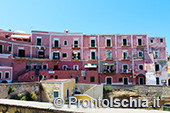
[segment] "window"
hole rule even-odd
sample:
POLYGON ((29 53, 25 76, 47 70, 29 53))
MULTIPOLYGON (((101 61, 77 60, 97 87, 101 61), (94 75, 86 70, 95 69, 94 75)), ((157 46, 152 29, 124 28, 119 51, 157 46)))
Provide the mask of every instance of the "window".
POLYGON ((10 46, 8 46, 8 51, 11 52, 12 47, 10 46))
POLYGON ((159 52, 155 52, 154 57, 157 58, 159 57, 159 52))
POLYGON ((156 84, 159 85, 159 77, 156 77, 156 84))
POLYGON ((123 72, 126 72, 128 70, 128 66, 129 65, 125 64, 123 66, 123 72))
POLYGON ((38 53, 38 58, 44 58, 45 57, 44 54, 44 50, 39 50, 38 53))
POLYGON ((58 76, 56 74, 55 79, 58 79, 58 76))
POLYGON ((156 72, 159 71, 159 64, 156 64, 155 66, 155 70, 156 72))
POLYGON ((160 39, 160 42, 163 43, 163 39, 160 39))
POLYGON ((52 74, 50 77, 51 78, 53 78, 52 74))
POLYGON ((63 65, 63 70, 67 70, 67 65, 63 65))
POLYGON ((106 45, 107 47, 111 47, 111 39, 106 39, 106 45))
POLYGON ((151 39, 151 43, 153 43, 153 39, 151 39))
POLYGON ((31 77, 32 81, 34 78, 33 74, 31 77))
POLYGON ((72 59, 80 59, 80 51, 73 51, 72 54, 72 59))
POLYGON ((9 78, 9 72, 5 72, 5 77, 6 79, 9 78))
POLYGON ((9 36, 10 35, 5 35, 5 38, 8 38, 9 36))
POLYGON ((0 79, 2 79, 2 72, 0 72, 0 79))
POLYGON ((26 70, 30 70, 31 68, 31 66, 30 65, 26 65, 26 70))
POLYGON ((67 58, 67 53, 63 53, 62 56, 63 58, 67 58))
POLYGON ((54 47, 59 47, 59 41, 60 40, 56 39, 54 41, 54 47))
POLYGON ((73 68, 75 70, 79 70, 79 66, 78 65, 74 65, 73 68))
POLYGON ((25 57, 25 50, 23 49, 19 49, 18 52, 18 57, 25 57))
POLYGON ((43 69, 46 70, 47 69, 47 65, 43 65, 43 69))
POLYGON ((112 59, 112 51, 111 50, 107 50, 107 54, 106 52, 107 56, 107 59, 112 59))
POLYGON ((138 38, 138 45, 141 46, 142 44, 142 39, 140 38, 138 38))
POLYGON ((64 46, 67 46, 67 41, 64 41, 64 46))
POLYGON ((108 69, 112 69, 114 67, 112 66, 108 66, 106 67, 107 71, 108 69))
POLYGON ((0 45, 0 53, 3 53, 3 45, 0 45))
POLYGON ((44 76, 44 79, 46 79, 46 76, 44 76))
POLYGON ((142 70, 143 70, 143 65, 139 65, 139 69, 142 70))
POLYGON ((41 41, 42 43, 41 37, 37 37, 37 41, 36 44, 41 46, 41 41))
POLYGON ((123 38, 123 46, 127 46, 127 39, 125 38, 123 38))
POLYGON ((54 91, 54 98, 60 97, 59 96, 59 91, 54 91))
POLYGON ((123 59, 128 59, 128 52, 125 52, 124 50, 123 55, 123 59))
POLYGON ((53 52, 53 60, 59 60, 60 58, 60 53, 58 52, 53 52))
POLYGON ((95 77, 90 77, 90 82, 95 82, 95 77))
POLYGON ((119 78, 119 82, 122 82, 124 80, 121 78, 119 78))
POLYGON ((91 60, 95 60, 96 58, 96 52, 95 51, 91 51, 91 60))
POLYGON ((78 40, 74 40, 74 46, 72 47, 77 48, 79 47, 78 42, 78 40))
POLYGON ((91 37, 91 42, 90 43, 91 47, 95 47, 96 45, 96 38, 95 37, 91 37))
POLYGON ((86 80, 86 77, 84 77, 84 80, 86 80))
POLYGON ((143 57, 143 52, 141 50, 139 53, 138 51, 138 56, 141 57, 143 57))
POLYGON ((54 70, 59 70, 58 65, 54 65, 54 70))

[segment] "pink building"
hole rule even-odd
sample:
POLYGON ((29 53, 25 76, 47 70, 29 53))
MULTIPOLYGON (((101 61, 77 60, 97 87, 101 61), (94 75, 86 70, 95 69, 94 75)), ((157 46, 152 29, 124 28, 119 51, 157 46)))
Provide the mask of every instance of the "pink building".
POLYGON ((85 35, 82 33, 70 33, 67 29, 64 33, 58 32, 32 31, 31 34, 26 34, 20 33, 16 34, 15 32, 0 30, 0 66, 8 66, 12 68, 11 77, 12 75, 13 82, 17 81, 22 82, 38 81, 42 79, 56 79, 61 78, 68 79, 72 78, 76 79, 76 83, 85 83, 106 84, 121 85, 125 84, 132 85, 140 84, 155 85, 162 85, 168 80, 167 67, 166 46, 165 37, 148 37, 147 34, 130 34, 100 35, 85 35))

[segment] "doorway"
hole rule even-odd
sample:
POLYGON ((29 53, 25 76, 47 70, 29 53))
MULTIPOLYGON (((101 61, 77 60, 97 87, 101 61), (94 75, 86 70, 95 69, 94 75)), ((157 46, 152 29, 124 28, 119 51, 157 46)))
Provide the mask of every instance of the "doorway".
POLYGON ((144 84, 144 79, 145 78, 141 77, 139 79, 139 84, 142 85, 144 84))
POLYGON ((111 77, 107 77, 106 80, 106 84, 107 84, 111 85, 112 83, 112 78, 111 77))
POLYGON ((170 87, 170 79, 168 79, 168 84, 170 87))
POLYGON ((127 77, 123 79, 125 80, 123 81, 124 85, 128 85, 128 78, 127 77))

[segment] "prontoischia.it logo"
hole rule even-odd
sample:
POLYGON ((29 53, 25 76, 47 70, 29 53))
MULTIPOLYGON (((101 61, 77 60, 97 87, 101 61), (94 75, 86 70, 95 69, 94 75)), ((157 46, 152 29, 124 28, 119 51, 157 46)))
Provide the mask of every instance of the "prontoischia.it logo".
MULTIPOLYGON (((82 106, 82 107, 87 108, 110 108, 108 107, 115 108, 123 107, 126 108, 147 108, 151 107, 156 108, 160 107, 159 105, 159 101, 160 101, 159 97, 155 98, 153 98, 152 102, 152 106, 149 106, 149 100, 147 99, 141 99, 140 97, 136 99, 136 98, 131 97, 128 99, 121 99, 121 100, 117 98, 112 98, 112 97, 109 99, 100 99, 102 98, 94 99, 90 99, 92 100, 86 99, 78 99, 75 97, 69 97, 66 106, 67 104, 70 109, 71 105, 76 105, 78 108, 82 106)), ((63 107, 65 103, 64 99, 63 99, 59 97, 54 99, 54 106, 58 108, 59 108, 63 107)))

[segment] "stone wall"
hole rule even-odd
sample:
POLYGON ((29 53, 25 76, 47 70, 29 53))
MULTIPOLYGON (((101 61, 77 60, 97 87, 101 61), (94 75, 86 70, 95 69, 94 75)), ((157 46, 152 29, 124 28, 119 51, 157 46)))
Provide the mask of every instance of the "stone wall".
POLYGON ((129 91, 136 92, 141 96, 147 97, 150 98, 157 97, 155 96, 160 95, 162 99, 163 98, 170 98, 170 88, 169 86, 163 87, 165 86, 157 86, 141 85, 123 85, 125 86, 119 85, 105 85, 104 88, 109 88, 113 90, 114 91, 129 91))
POLYGON ((37 96, 37 101, 41 101, 40 90, 40 83, 38 82, 28 82, 26 83, 6 83, 2 84, 1 82, 0 87, 0 99, 8 99, 12 97, 14 95, 19 93, 24 94, 27 92, 32 91, 30 92, 34 92, 37 96), (14 92, 12 92, 12 93, 8 95, 8 90, 9 92, 10 87, 13 87, 14 88, 14 92))

